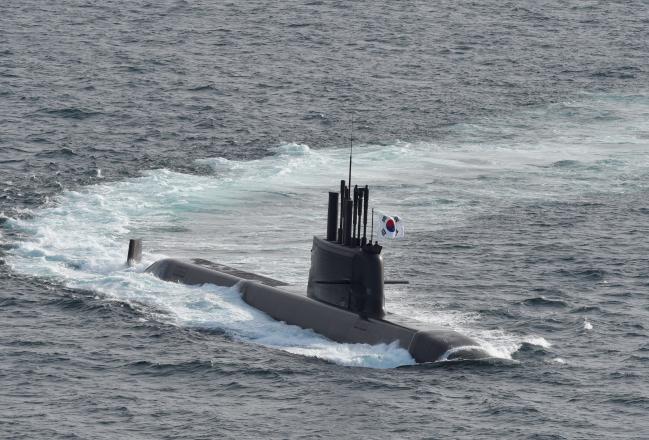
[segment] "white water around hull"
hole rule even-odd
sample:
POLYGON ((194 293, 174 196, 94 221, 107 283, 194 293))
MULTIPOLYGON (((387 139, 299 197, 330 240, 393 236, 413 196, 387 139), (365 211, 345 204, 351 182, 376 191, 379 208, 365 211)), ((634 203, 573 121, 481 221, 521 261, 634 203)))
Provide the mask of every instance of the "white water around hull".
MULTIPOLYGON (((325 234, 326 192, 338 189, 339 178, 345 178, 348 155, 347 148, 315 150, 300 144, 288 144, 272 149, 269 156, 251 161, 233 161, 218 157, 199 161, 215 170, 213 175, 189 175, 163 169, 147 171, 140 178, 91 186, 78 191, 64 191, 51 204, 33 212, 33 217, 8 220, 8 225, 24 237, 6 259, 15 272, 52 278, 69 286, 93 290, 117 300, 143 304, 166 313, 157 317, 184 326, 221 329, 237 337, 300 354, 319 357, 339 364, 375 367, 390 367, 414 363, 408 352, 392 345, 337 344, 305 330, 272 321, 262 313, 243 304, 235 291, 211 286, 193 287, 166 283, 142 273, 145 266, 165 256, 206 258, 303 286, 307 278, 312 234, 325 234), (128 238, 135 236, 144 238, 144 263, 128 270, 124 265, 128 238)), ((559 199, 590 191, 627 191, 642 182, 619 179, 620 187, 610 187, 616 176, 641 176, 637 170, 648 168, 641 120, 630 130, 611 130, 603 137, 601 125, 565 127, 561 135, 538 136, 537 128, 512 141, 479 144, 473 142, 451 145, 398 143, 386 146, 356 147, 352 183, 370 184, 372 205, 395 209, 405 217, 411 241, 424 231, 439 231, 466 223, 472 215, 490 209, 499 199, 559 199)), ((457 330, 478 340, 492 356, 507 358, 524 343, 547 347, 551 344, 541 335, 517 335, 480 328, 480 314, 431 307, 421 310, 405 305, 404 294, 397 290, 387 306, 393 311, 457 330)), ((386 259, 408 261, 408 243, 399 243, 385 250, 386 259)), ((485 127, 459 127, 475 135, 485 127)), ((540 111, 539 118, 552 116, 551 110, 540 111)))

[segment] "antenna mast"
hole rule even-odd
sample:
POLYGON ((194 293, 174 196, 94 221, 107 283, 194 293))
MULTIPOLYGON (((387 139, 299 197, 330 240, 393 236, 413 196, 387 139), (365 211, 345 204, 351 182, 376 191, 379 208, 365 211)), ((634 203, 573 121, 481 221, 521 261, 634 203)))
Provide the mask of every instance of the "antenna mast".
POLYGON ((348 183, 350 190, 351 188, 351 178, 352 160, 353 140, 353 112, 351 116, 350 138, 350 149, 349 166, 349 170, 348 183))

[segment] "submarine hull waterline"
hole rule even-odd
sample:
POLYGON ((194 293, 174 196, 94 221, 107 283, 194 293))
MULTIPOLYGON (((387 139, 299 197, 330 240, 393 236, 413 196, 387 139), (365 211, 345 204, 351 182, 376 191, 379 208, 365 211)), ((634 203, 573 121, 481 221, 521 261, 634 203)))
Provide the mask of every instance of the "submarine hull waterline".
POLYGON ((223 270, 216 270, 203 265, 176 259, 170 258, 157 261, 147 268, 146 272, 150 273, 165 281, 178 282, 191 285, 210 284, 227 287, 237 286, 244 301, 249 305, 267 314, 274 319, 306 329, 310 329, 334 341, 344 343, 389 344, 395 341, 403 348, 407 350, 417 363, 433 362, 441 360, 487 358, 488 354, 472 339, 452 330, 444 329, 419 329, 385 320, 368 317, 298 294, 282 289, 285 284, 268 278, 232 269, 226 266, 211 264, 223 270))

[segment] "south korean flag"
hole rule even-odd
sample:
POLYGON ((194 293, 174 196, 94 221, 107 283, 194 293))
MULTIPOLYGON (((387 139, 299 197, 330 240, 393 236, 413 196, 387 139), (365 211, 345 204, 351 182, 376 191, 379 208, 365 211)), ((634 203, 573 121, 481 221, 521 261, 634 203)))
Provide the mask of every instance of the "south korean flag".
POLYGON ((377 241, 401 239, 405 238, 405 228, 403 220, 398 216, 395 215, 391 216, 379 211, 375 211, 375 228, 377 231, 377 241))

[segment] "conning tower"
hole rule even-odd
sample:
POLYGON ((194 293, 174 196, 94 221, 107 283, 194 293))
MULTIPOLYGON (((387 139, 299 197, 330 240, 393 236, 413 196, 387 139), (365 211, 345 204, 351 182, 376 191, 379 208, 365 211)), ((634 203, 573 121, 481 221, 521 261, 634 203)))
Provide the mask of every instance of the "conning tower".
POLYGON ((369 194, 369 187, 360 188, 355 185, 352 192, 343 179, 340 185, 340 192, 329 192, 326 240, 314 235, 311 253, 311 264, 308 282, 307 297, 356 313, 367 318, 383 319, 385 315, 384 302, 384 268, 380 245, 367 240, 367 229, 369 194), (340 205, 340 215, 337 214, 340 205))

